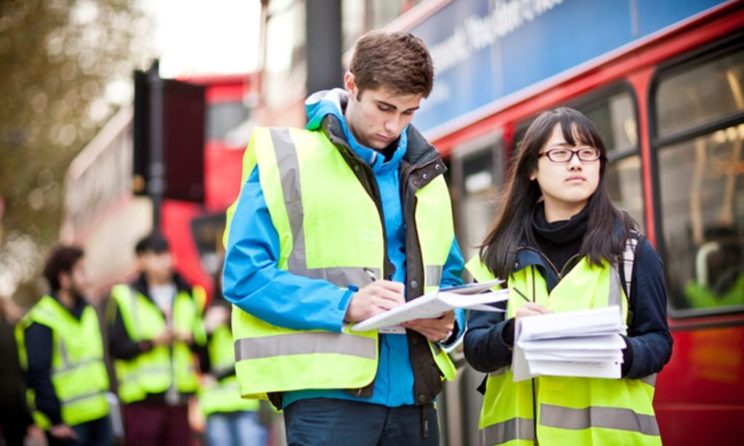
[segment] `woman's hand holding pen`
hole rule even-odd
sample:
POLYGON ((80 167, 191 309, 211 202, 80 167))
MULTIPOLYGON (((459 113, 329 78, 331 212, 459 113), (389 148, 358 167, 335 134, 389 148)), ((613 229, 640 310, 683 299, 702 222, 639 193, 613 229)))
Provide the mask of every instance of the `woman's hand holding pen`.
POLYGON ((527 302, 521 307, 516 311, 516 318, 534 316, 551 313, 550 311, 541 304, 531 302, 527 302))
POLYGON ((528 297, 521 291, 517 288, 513 287, 511 289, 524 299, 526 303, 516 311, 515 318, 534 316, 549 313, 551 312, 541 304, 530 301, 528 297))
POLYGON ((404 284, 386 280, 377 280, 360 289, 353 295, 345 316, 345 321, 350 322, 358 322, 401 305, 405 302, 404 294, 404 284))

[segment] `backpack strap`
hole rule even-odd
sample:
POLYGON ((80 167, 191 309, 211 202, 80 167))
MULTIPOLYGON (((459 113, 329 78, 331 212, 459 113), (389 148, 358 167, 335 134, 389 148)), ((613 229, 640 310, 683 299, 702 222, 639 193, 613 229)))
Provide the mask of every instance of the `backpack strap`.
POLYGON ((635 253, 639 239, 639 235, 636 233, 631 233, 631 236, 627 238, 625 245, 625 249, 623 253, 623 259, 622 272, 624 289, 627 297, 630 298, 635 258, 635 253))
POLYGON ((625 247, 622 258, 622 267, 618 269, 620 276, 628 302, 628 314, 626 322, 629 328, 632 326, 635 303, 635 298, 633 285, 633 277, 635 270, 636 251, 641 243, 643 236, 638 231, 631 231, 628 238, 626 240, 625 247))

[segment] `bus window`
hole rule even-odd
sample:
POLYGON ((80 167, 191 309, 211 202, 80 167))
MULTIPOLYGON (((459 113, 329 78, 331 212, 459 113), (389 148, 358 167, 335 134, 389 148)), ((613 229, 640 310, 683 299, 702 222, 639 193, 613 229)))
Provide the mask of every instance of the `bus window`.
POLYGON ((605 179, 608 192, 613 202, 617 207, 626 211, 636 220, 643 230, 644 221, 643 214, 643 197, 640 156, 638 150, 638 130, 634 102, 630 92, 622 91, 605 97, 599 101, 593 101, 584 105, 579 105, 575 107, 583 113, 596 124, 608 150, 608 155, 610 160, 605 179))
POLYGON ((477 253, 477 248, 482 242, 493 218, 496 210, 497 195, 502 186, 504 173, 503 150, 500 135, 496 137, 491 135, 485 139, 471 143, 454 151, 452 162, 452 183, 455 189, 454 195, 458 206, 456 214, 459 244, 466 259, 477 253))
POLYGON ((223 233, 225 229, 225 213, 203 215, 195 218, 191 222, 191 229, 194 242, 198 252, 201 265, 204 270, 213 276, 221 271, 222 263, 224 256, 224 248, 222 244, 223 233))
POLYGON ((207 112, 207 122, 206 133, 207 141, 217 141, 224 142, 229 132, 233 130, 248 120, 249 114, 248 108, 240 101, 226 101, 224 102, 217 102, 209 105, 207 112))
POLYGON ((665 75, 658 85, 655 101, 656 102, 657 137, 666 137, 710 122, 715 119, 725 117, 742 111, 742 81, 744 77, 744 52, 739 51, 727 56, 721 57, 710 62, 680 69, 665 75))
POLYGON ((660 137, 674 131, 674 139, 667 144, 660 138, 657 149, 659 177, 661 224, 672 308, 684 310, 729 311, 744 309, 744 147, 744 51, 740 51, 707 63, 693 62, 666 75, 660 73, 654 101, 660 137))

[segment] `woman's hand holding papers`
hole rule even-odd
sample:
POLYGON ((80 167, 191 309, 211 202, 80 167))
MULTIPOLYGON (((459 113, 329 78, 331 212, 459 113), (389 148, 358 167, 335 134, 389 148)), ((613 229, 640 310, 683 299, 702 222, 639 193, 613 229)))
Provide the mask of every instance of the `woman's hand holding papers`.
POLYGON ((455 318, 454 311, 448 311, 438 318, 418 319, 413 320, 400 324, 404 327, 418 332, 424 336, 430 341, 435 342, 444 342, 450 337, 454 329, 454 320, 455 318))
POLYGON ((386 280, 377 280, 360 289, 360 290, 353 294, 345 316, 345 321, 350 322, 359 322, 399 306, 405 302, 404 291, 404 285, 400 283, 386 280))

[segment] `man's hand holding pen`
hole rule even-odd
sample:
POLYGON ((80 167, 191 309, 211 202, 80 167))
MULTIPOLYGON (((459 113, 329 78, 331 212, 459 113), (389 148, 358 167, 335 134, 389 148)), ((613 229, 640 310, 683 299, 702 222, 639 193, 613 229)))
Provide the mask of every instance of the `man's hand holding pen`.
POLYGON ((404 294, 404 285, 400 283, 386 280, 376 280, 360 289, 352 295, 351 300, 346 312, 345 321, 350 322, 359 322, 399 306, 405 302, 404 294))

